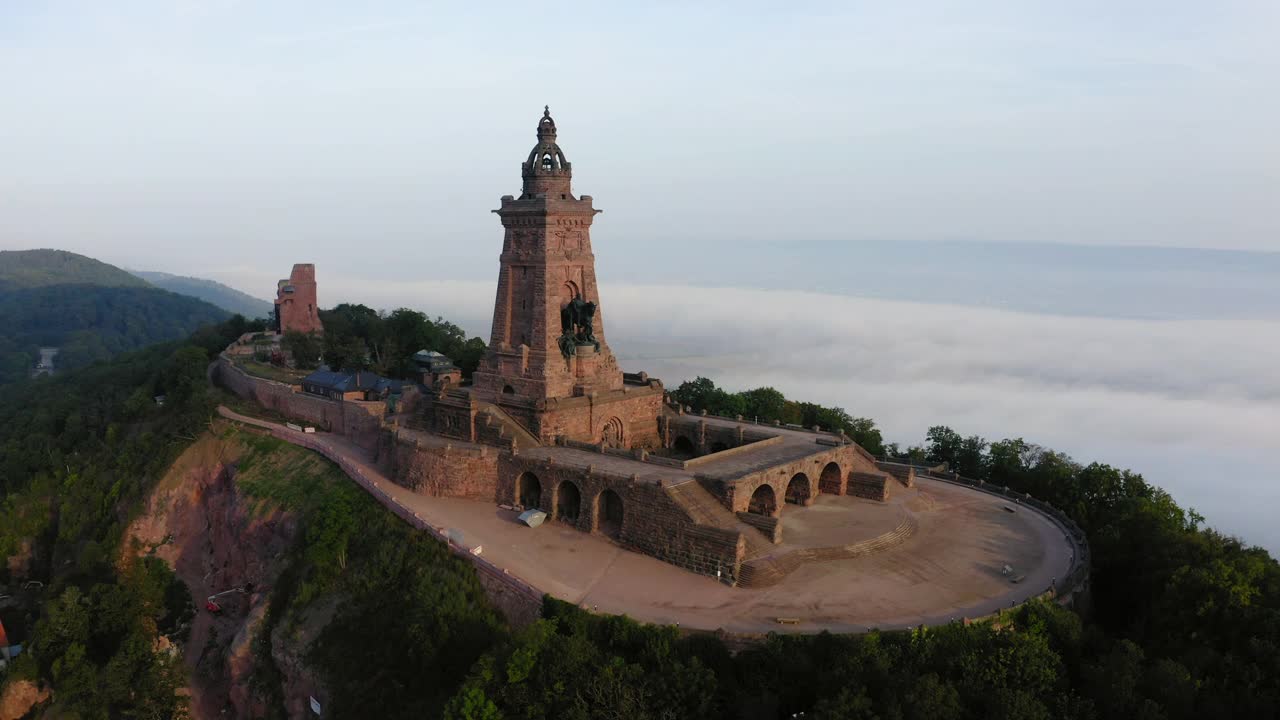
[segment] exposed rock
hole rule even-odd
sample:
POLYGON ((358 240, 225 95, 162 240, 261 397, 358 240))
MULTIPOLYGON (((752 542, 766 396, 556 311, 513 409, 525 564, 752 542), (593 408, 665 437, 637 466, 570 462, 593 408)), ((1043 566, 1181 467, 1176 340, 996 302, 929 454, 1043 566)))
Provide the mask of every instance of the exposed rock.
POLYGON ((29 575, 34 553, 34 544, 32 538, 26 537, 21 539, 21 543, 17 553, 6 558, 6 563, 10 576, 14 578, 24 578, 29 575))
POLYGON ((52 696, 49 688, 42 688, 32 681, 26 680, 17 680, 7 684, 0 698, 0 720, 19 720, 29 712, 35 706, 46 701, 52 696))
MULTIPOLYGON (((131 547, 140 554, 149 553, 166 561, 189 587, 197 610, 183 654, 189 673, 192 718, 248 718, 264 716, 267 706, 251 679, 258 667, 253 645, 268 611, 271 593, 298 528, 296 517, 282 511, 254 512, 254 502, 239 491, 235 482, 235 465, 241 450, 237 444, 206 434, 178 459, 149 499, 146 511, 130 526, 131 547), (248 592, 233 592, 217 597, 220 613, 205 611, 206 597, 243 587, 248 592)), ((285 685, 296 682, 290 672, 305 673, 300 661, 296 667, 283 667, 285 685)))

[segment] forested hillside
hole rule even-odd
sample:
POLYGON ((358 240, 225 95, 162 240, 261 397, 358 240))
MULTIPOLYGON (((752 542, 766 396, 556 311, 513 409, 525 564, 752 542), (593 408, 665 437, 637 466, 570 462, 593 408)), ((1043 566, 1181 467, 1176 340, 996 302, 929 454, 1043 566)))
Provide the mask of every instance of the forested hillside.
POLYGON ((150 287, 146 281, 116 267, 82 255, 65 251, 49 249, 16 251, 0 251, 0 292, 28 288, 65 284, 87 284, 112 287, 150 287))
POLYGON ((180 662, 155 648, 162 634, 173 632, 182 614, 189 612, 190 598, 165 564, 148 559, 124 566, 115 563, 124 526, 137 511, 141 498, 191 439, 203 431, 214 406, 205 372, 212 355, 248 327, 240 317, 231 322, 201 331, 182 343, 159 344, 117 360, 39 382, 0 387, 0 554, 9 559, 0 570, 0 580, 21 604, 4 618, 12 636, 35 638, 5 678, 7 683, 35 679, 56 689, 55 717, 176 717, 177 689, 186 683, 180 662), (40 580, 44 587, 21 589, 25 580, 40 580), (163 406, 153 402, 156 395, 167 396, 163 406))
POLYGON ((132 271, 135 275, 155 286, 172 292, 200 299, 233 314, 240 314, 249 319, 267 318, 273 313, 273 304, 212 280, 151 271, 132 271))
POLYGON ((105 263, 63 251, 42 250, 0 253, 0 385, 26 380, 38 358, 38 350, 42 345, 59 349, 54 364, 59 372, 74 369, 158 342, 184 338, 202 325, 224 321, 230 314, 204 301, 150 286, 145 281, 105 263))
MULTIPOLYGON (((1032 604, 1011 612, 1002 622, 850 636, 777 636, 733 656, 717 637, 594 615, 548 599, 542 620, 519 631, 504 625, 480 593, 472 569, 422 534, 412 532, 322 460, 304 462, 271 439, 231 438, 249 448, 237 461, 240 491, 266 506, 288 507, 296 519, 298 544, 289 554, 264 622, 276 631, 258 635, 253 685, 269 698, 282 687, 278 644, 315 622, 302 661, 324 681, 327 712, 336 717, 496 719, 503 718, 591 719, 776 718, 947 720, 1071 718, 1081 720, 1268 718, 1280 713, 1280 567, 1266 552, 1202 527, 1202 520, 1134 472, 1074 460, 1017 439, 991 442, 938 427, 909 452, 1042 497, 1065 509, 1088 531, 1093 551, 1093 605, 1085 617, 1050 604, 1032 604)), ((191 594, 165 564, 151 557, 120 564, 122 530, 179 453, 210 432, 213 405, 223 398, 205 383, 204 367, 220 346, 251 326, 238 319, 181 344, 159 346, 41 384, 0 388, 0 477, 4 477, 0 548, 10 560, 0 572, 11 588, 27 577, 47 583, 34 612, 30 649, 10 672, 8 682, 31 681, 53 688, 49 709, 82 717, 180 717, 185 669, 158 648, 179 637, 191 594), (166 394, 163 408, 150 398, 166 394)), ((690 405, 707 398, 756 411, 856 420, 840 409, 794 402, 767 388, 739 395, 701 378, 674 391, 690 405)), ((878 438, 874 422, 860 420, 860 435, 878 438)), ((269 704, 258 717, 284 717, 282 706, 269 704)), ((194 672, 217 672, 218 665, 197 665, 194 672)))

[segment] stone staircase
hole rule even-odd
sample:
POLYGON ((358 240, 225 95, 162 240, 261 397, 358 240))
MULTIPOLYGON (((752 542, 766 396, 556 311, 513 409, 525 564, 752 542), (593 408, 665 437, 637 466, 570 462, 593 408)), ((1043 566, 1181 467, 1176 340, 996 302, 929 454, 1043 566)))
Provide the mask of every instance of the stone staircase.
POLYGON ((762 534, 759 530, 742 521, 713 495, 693 479, 684 483, 666 488, 667 495, 681 507, 692 520, 697 524, 740 533, 744 537, 746 546, 745 558, 752 558, 762 556, 772 551, 773 546, 762 534))
POLYGON ((518 448, 522 449, 536 447, 542 444, 539 439, 502 409, 490 403, 478 403, 479 411, 476 418, 477 423, 489 422, 497 426, 499 435, 504 438, 514 438, 518 448))
POLYGON ((797 568, 806 563, 856 558, 887 549, 902 543, 916 532, 918 524, 913 515, 904 511, 902 519, 894 529, 887 533, 861 542, 843 546, 799 549, 779 554, 765 555, 743 561, 738 577, 738 586, 759 588, 776 584, 797 568))

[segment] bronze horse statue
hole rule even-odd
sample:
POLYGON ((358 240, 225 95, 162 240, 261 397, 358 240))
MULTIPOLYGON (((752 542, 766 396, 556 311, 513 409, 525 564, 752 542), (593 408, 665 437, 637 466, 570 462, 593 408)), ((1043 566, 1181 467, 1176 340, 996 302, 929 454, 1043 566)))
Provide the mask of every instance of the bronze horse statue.
POLYGON ((600 346, 594 335, 593 323, 598 304, 594 302, 588 302, 583 299, 581 294, 577 294, 561 311, 562 334, 558 342, 562 354, 568 357, 575 355, 577 346, 592 345, 598 351, 600 346))

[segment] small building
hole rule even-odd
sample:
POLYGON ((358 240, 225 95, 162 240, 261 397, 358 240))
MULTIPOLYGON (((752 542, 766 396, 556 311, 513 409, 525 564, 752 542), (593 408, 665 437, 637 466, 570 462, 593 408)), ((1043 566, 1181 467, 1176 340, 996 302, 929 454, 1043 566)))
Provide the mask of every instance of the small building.
POLYGON ((334 371, 323 368, 304 377, 301 382, 303 392, 336 400, 349 400, 372 401, 385 399, 392 395, 399 395, 403 385, 402 381, 384 378, 371 371, 334 371))
POLYGON ((461 371, 450 358, 439 352, 423 349, 413 355, 412 360, 421 375, 423 385, 437 390, 461 384, 461 371))
POLYGON ((337 372, 322 368, 302 379, 302 392, 329 398, 329 400, 380 400, 380 394, 390 381, 376 373, 372 373, 367 370, 356 370, 356 372, 337 372))

